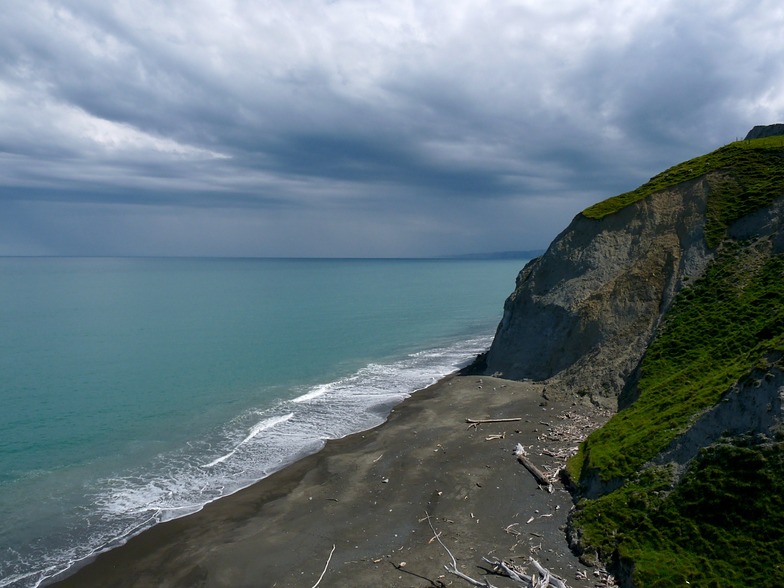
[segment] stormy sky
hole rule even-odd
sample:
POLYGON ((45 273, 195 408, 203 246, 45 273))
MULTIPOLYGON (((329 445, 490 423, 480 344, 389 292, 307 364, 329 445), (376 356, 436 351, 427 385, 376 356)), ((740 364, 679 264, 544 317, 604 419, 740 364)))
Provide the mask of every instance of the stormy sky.
POLYGON ((669 166, 743 137, 752 126, 784 121, 784 5, 778 0, 656 0, 427 0, 3 0, 0 16, 0 255, 393 256, 422 256, 544 248, 586 205, 633 188, 669 166))

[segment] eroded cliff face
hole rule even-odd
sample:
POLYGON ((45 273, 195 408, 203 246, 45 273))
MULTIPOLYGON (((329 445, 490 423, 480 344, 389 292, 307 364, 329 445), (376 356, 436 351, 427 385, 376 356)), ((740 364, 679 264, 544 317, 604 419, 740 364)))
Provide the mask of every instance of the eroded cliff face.
POLYGON ((773 437, 782 426, 782 405, 784 405, 784 374, 779 367, 772 366, 768 369, 757 370, 747 379, 733 385, 718 404, 703 413, 685 433, 674 440, 669 447, 651 462, 657 464, 673 463, 683 467, 698 455, 699 450, 719 441, 725 436, 758 435, 773 437))
POLYGON ((676 584, 735 585, 749 578, 740 568, 765 570, 757 580, 763 583, 772 566, 783 573, 784 560, 768 553, 784 553, 780 514, 784 511, 784 321, 784 143, 775 137, 748 144, 738 142, 669 169, 636 190, 600 202, 576 217, 543 255, 521 270, 485 362, 485 372, 513 379, 536 379, 545 386, 545 395, 582 396, 620 411, 589 436, 566 464, 566 472, 581 500, 569 519, 573 546, 589 560, 610 562, 622 586, 645 585, 659 581, 663 557, 676 584), (763 479, 768 486, 761 492, 748 479, 763 479))
POLYGON ((486 373, 513 379, 552 380, 562 392, 589 396, 595 401, 612 405, 637 366, 658 323, 675 295, 684 284, 700 275, 711 257, 703 236, 707 198, 715 173, 656 194, 597 221, 579 214, 564 232, 558 236, 544 255, 528 264, 520 273, 515 290, 505 303, 503 317, 486 360, 486 373))

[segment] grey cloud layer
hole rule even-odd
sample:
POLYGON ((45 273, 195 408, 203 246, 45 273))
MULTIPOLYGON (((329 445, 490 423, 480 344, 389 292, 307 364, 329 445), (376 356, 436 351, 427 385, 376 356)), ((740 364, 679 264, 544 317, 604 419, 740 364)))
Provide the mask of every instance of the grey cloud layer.
POLYGON ((9 0, 0 19, 0 196, 1 253, 100 253, 409 255, 543 246, 575 213, 595 200, 635 186, 664 167, 742 136, 749 127, 784 118, 783 9, 778 2, 564 2, 516 1, 385 2, 304 0, 288 2, 138 0, 134 2, 9 0), (74 226, 87 227, 93 236, 86 243, 74 226))

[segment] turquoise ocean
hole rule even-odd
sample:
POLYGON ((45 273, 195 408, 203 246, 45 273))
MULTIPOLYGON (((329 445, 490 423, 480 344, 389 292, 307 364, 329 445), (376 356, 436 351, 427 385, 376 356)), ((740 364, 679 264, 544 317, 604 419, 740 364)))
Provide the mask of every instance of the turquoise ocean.
POLYGON ((31 587, 48 584, 60 572, 122 542, 159 522, 196 512, 209 502, 228 495, 321 448, 325 441, 375 426, 405 397, 463 366, 488 347, 523 260, 348 260, 65 258, 0 258, 0 587, 31 587))

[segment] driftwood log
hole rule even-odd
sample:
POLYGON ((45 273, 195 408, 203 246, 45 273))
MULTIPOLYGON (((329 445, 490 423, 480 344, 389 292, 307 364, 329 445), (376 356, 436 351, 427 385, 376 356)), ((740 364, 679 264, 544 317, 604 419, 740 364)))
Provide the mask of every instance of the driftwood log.
POLYGON ((529 558, 531 564, 539 575, 534 574, 528 575, 518 568, 502 560, 483 558, 484 561, 492 565, 494 573, 507 577, 526 588, 568 588, 565 582, 560 578, 554 575, 533 558, 529 558))
POLYGON ((511 422, 521 421, 523 417, 519 417, 515 418, 507 418, 485 419, 476 419, 466 418, 466 423, 477 425, 480 424, 496 423, 511 422))
POLYGON ((519 442, 516 446, 514 453, 520 463, 533 475, 537 482, 539 484, 546 487, 549 493, 553 491, 551 480, 528 459, 522 445, 519 442))

